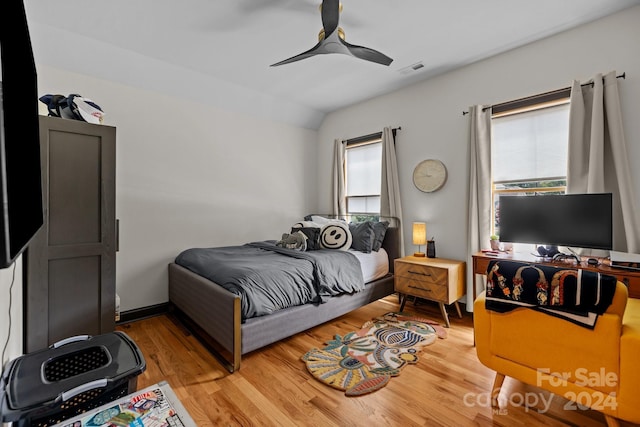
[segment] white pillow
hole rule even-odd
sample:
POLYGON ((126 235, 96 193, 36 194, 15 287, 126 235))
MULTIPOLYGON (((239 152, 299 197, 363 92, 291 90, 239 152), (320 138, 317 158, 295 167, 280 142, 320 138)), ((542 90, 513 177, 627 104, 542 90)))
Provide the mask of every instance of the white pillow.
POLYGON ((311 215, 311 221, 316 223, 317 224, 323 225, 327 223, 332 221, 336 221, 335 219, 331 219, 317 215, 311 215))

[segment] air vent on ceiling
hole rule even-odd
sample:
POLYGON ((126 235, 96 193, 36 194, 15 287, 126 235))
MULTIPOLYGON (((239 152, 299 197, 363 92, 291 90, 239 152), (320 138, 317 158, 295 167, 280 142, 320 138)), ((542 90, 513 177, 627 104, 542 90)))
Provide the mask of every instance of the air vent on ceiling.
POLYGON ((420 69, 424 68, 424 64, 420 61, 420 62, 415 63, 406 67, 404 67, 398 70, 398 72, 405 75, 413 73, 420 70, 420 69))

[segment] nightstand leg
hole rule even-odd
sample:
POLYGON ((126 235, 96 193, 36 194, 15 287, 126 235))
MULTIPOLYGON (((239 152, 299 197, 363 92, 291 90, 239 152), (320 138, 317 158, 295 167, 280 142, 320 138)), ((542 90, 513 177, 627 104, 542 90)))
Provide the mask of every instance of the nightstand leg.
POLYGON ((399 311, 402 312, 404 308, 408 295, 406 294, 402 294, 401 297, 401 302, 399 311))
POLYGON ((439 304, 441 312, 446 324, 446 327, 449 328, 450 326, 450 324, 448 316, 444 303, 440 302, 439 304))

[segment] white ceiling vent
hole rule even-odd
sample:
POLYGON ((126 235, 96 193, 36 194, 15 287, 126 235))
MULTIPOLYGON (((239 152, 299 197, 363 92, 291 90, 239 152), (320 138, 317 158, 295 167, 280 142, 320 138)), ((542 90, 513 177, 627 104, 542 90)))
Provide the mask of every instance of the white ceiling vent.
POLYGON ((398 70, 399 73, 405 75, 413 73, 418 71, 424 68, 424 64, 421 61, 402 68, 398 70))

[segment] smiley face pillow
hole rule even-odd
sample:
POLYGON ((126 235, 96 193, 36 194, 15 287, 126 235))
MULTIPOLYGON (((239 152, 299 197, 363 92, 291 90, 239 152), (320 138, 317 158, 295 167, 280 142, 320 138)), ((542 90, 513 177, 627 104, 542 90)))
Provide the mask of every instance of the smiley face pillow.
POLYGON ((320 246, 325 249, 348 250, 352 244, 352 235, 346 222, 338 220, 332 220, 322 225, 320 233, 320 246))

